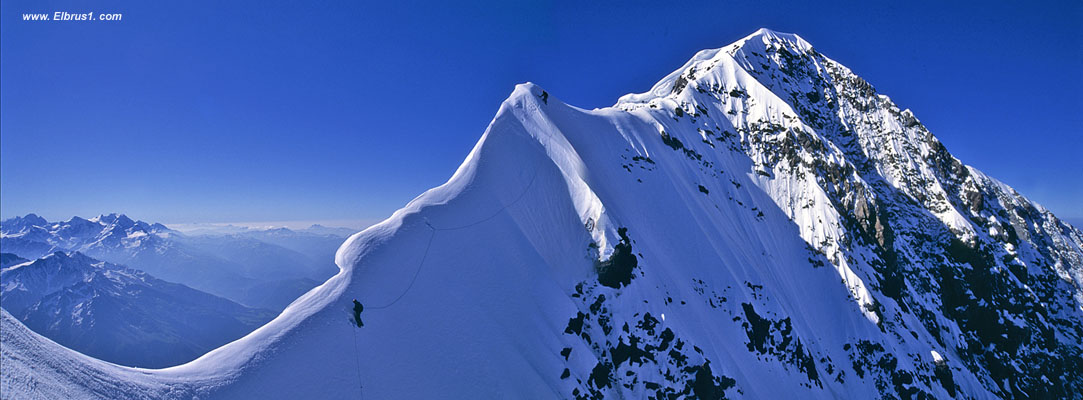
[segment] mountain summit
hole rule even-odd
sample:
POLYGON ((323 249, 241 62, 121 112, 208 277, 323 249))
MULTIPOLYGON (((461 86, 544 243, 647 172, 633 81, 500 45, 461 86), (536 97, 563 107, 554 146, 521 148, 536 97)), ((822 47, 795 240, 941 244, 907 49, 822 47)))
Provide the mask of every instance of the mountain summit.
POLYGON ((835 398, 1070 397, 1082 392, 1083 234, 1007 186, 956 160, 914 115, 796 35, 761 30, 726 47, 702 51, 645 93, 625 95, 613 107, 591 111, 569 106, 535 84, 518 85, 449 182, 423 193, 387 220, 351 237, 337 252, 339 273, 289 306, 279 317, 247 336, 187 364, 161 370, 131 370, 82 357, 34 335, 5 313, 3 319, 4 393, 84 397, 274 397, 669 398, 835 398), (32 372, 40 385, 25 385, 32 372))

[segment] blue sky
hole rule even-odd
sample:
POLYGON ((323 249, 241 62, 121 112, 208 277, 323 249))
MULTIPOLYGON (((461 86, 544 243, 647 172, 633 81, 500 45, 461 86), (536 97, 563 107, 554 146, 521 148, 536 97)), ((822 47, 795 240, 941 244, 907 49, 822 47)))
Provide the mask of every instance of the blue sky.
POLYGON ((793 4, 757 1, 656 4, 652 2, 439 2, 434 4, 343 0, 272 4, 260 1, 89 1, 5 0, 0 6, 0 210, 4 218, 34 212, 53 220, 117 211, 145 220, 181 223, 257 221, 372 221, 382 219, 423 191, 444 182, 464 158, 516 82, 533 81, 570 104, 586 108, 609 106, 623 93, 642 92, 701 49, 724 46, 762 27, 799 34, 822 52, 850 67, 903 107, 910 108, 960 159, 1011 185, 1065 218, 1083 220, 1083 32, 1083 2, 1046 2, 1040 6, 1015 2, 797 2, 793 4), (21 13, 57 11, 123 13, 122 22, 23 22, 21 13))

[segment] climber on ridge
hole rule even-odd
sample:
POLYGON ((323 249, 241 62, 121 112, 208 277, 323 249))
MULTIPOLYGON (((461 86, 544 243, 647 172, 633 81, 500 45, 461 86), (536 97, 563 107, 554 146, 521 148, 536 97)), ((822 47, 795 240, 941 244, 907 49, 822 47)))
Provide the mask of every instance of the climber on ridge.
POLYGON ((363 323, 360 317, 360 314, 363 310, 363 305, 355 299, 353 301, 353 313, 354 319, 358 327, 363 327, 363 323))

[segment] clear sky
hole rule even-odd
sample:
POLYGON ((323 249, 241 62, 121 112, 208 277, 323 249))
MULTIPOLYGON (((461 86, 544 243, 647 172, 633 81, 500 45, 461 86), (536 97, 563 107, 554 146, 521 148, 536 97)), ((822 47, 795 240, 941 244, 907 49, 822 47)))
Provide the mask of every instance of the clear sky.
POLYGON ((143 220, 172 223, 317 220, 375 221, 383 218, 423 191, 444 182, 470 150, 516 82, 533 81, 570 104, 586 108, 611 106, 621 94, 644 91, 701 49, 724 46, 762 27, 799 34, 828 56, 842 62, 915 115, 960 159, 1011 185, 1065 218, 1083 219, 1083 1, 1016 2, 793 2, 748 1, 663 4, 659 2, 432 2, 332 0, 307 2, 213 1, 6 0, 0 4, 0 213, 4 218, 34 212, 52 220, 120 211, 143 220), (122 21, 22 21, 23 12, 123 13, 122 21))

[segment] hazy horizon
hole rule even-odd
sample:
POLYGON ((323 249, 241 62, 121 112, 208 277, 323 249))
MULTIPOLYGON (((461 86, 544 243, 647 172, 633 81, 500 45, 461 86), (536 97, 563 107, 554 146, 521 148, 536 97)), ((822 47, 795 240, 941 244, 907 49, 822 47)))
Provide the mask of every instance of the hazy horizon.
MULTIPOLYGON (((148 223, 159 223, 171 229, 183 232, 222 228, 243 228, 257 230, 281 228, 296 229, 302 229, 317 225, 329 228, 345 228, 361 230, 381 221, 379 220, 364 220, 360 219, 352 220, 347 219, 331 220, 286 220, 264 221, 226 221, 192 222, 187 221, 177 222, 152 220, 123 212, 115 212, 125 215, 134 220, 141 220, 148 223)), ((31 212, 26 214, 18 215, 2 215, 0 219, 4 220, 33 214, 43 218, 50 222, 60 222, 67 221, 74 217, 78 217, 88 219, 112 213, 102 213, 79 215, 74 215, 63 217, 54 216, 31 212)))

